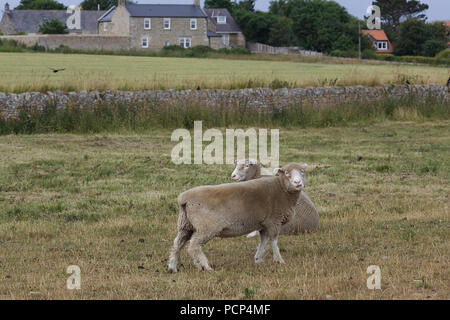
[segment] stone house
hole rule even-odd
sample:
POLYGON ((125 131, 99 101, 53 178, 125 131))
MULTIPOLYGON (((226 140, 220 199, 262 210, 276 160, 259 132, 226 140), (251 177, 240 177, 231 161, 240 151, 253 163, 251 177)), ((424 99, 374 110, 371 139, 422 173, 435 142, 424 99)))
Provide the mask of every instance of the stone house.
MULTIPOLYGON (((245 40, 242 35, 239 42, 234 40, 234 34, 241 31, 236 31, 237 24, 230 29, 235 33, 220 33, 222 29, 214 27, 214 20, 209 17, 205 10, 200 7, 200 0, 194 0, 192 5, 169 4, 125 4, 125 0, 118 0, 118 5, 105 12, 98 20, 98 34, 103 35, 130 36, 130 48, 146 50, 147 49, 159 49, 171 45, 179 45, 185 48, 201 45, 206 46, 210 46, 216 49, 224 47, 238 46, 245 47, 245 40), (233 41, 228 41, 222 40, 225 36, 233 41)), ((228 19, 229 23, 234 22, 232 19, 228 19)))
MULTIPOLYGON (((46 21, 54 19, 60 20, 63 24, 67 24, 69 18, 73 14, 63 10, 10 10, 9 4, 7 2, 4 8, 4 13, 0 22, 0 31, 5 35, 13 35, 19 33, 34 34, 38 33, 39 26, 46 21)), ((97 34, 98 30, 97 21, 106 11, 80 10, 80 16, 81 20, 80 24, 80 28, 68 28, 69 33, 82 34, 97 34)))
POLYGON ((211 42, 211 46, 216 49, 221 47, 236 48, 246 48, 246 43, 245 38, 239 27, 227 9, 203 9, 208 16, 208 29, 212 36, 214 33, 215 35, 211 42))

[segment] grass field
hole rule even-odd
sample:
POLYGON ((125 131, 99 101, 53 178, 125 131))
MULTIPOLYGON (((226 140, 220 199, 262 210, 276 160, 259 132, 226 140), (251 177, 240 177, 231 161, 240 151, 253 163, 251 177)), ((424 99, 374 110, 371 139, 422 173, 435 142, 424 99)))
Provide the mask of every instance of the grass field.
MULTIPOLYGON (((0 140, 0 298, 31 299, 119 298, 132 299, 267 299, 399 299, 449 299, 450 247, 449 195, 450 191, 450 121, 429 122, 383 122, 369 126, 355 125, 331 128, 280 129, 280 162, 304 161, 311 165, 307 175, 307 192, 315 203, 321 217, 320 229, 316 233, 297 236, 281 236, 279 243, 286 265, 273 264, 270 250, 264 263, 256 265, 253 259, 258 239, 252 238, 214 239, 206 245, 205 252, 216 271, 197 272, 184 249, 181 256, 181 268, 178 274, 166 273, 166 259, 175 234, 177 217, 176 198, 179 192, 194 186, 227 182, 233 166, 175 166, 170 162, 171 143, 169 130, 151 131, 145 134, 109 134, 87 135, 61 134, 2 136, 0 140), (66 290, 66 267, 74 264, 81 267, 81 290, 66 290), (381 290, 367 290, 368 265, 378 265, 381 269, 381 290)), ((22 65, 30 65, 25 54, 22 65)), ((73 59, 69 56, 54 57, 64 59, 73 59)))
POLYGON ((359 64, 305 63, 282 61, 269 61, 218 59, 143 57, 72 54, 20 53, 0 53, 0 91, 9 92, 44 91, 58 89, 66 91, 118 89, 125 90, 158 89, 177 89, 216 88, 277 87, 283 86, 294 87, 340 85, 375 85, 387 83, 404 83, 407 78, 412 84, 433 83, 445 84, 450 74, 448 68, 438 67, 391 64, 359 64), (47 68, 67 68, 64 71, 54 74, 47 68))

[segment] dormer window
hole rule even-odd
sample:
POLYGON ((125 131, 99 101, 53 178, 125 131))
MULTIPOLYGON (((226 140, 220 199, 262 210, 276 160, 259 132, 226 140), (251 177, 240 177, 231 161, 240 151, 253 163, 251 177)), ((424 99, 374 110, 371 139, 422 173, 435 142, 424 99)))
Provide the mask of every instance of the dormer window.
POLYGON ((217 16, 217 23, 220 24, 226 24, 226 16, 217 16))

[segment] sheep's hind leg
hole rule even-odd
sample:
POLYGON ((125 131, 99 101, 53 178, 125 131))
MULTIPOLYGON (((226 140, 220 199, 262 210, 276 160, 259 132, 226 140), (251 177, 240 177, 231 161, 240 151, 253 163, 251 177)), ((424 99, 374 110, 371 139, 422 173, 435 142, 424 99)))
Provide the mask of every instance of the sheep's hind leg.
POLYGON ((174 240, 173 246, 170 255, 168 265, 168 271, 171 272, 177 272, 177 267, 179 255, 180 252, 186 243, 191 237, 192 235, 192 231, 180 230, 182 231, 179 231, 175 239, 174 240))
POLYGON ((271 240, 273 256, 274 261, 279 263, 281 264, 285 264, 285 262, 281 256, 278 245, 278 237, 276 237, 271 240))
POLYGON ((260 242, 259 244, 254 258, 256 263, 260 263, 263 262, 264 259, 263 258, 267 244, 269 239, 265 230, 262 230, 259 232, 260 236, 260 242))
POLYGON ((212 234, 204 234, 197 232, 195 232, 192 237, 188 248, 188 252, 192 258, 194 263, 197 268, 208 271, 212 270, 208 263, 208 259, 203 252, 202 248, 204 244, 215 236, 212 234))

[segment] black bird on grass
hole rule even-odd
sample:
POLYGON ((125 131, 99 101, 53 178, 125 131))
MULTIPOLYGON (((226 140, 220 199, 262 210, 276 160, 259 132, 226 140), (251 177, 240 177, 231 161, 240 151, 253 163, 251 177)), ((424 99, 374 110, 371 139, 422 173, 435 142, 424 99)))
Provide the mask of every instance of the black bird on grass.
POLYGON ((48 67, 51 71, 52 70, 53 73, 57 73, 57 72, 65 70, 65 68, 61 69, 56 69, 48 67))
MULTIPOLYGON (((196 90, 201 90, 200 86, 198 86, 196 90)), ((449 78, 449 80, 450 80, 450 79, 449 78)))
POLYGON ((409 80, 406 80, 406 84, 408 85, 412 85, 411 84, 409 80))
POLYGON ((446 85, 448 87, 450 87, 450 76, 449 78, 446 85))

